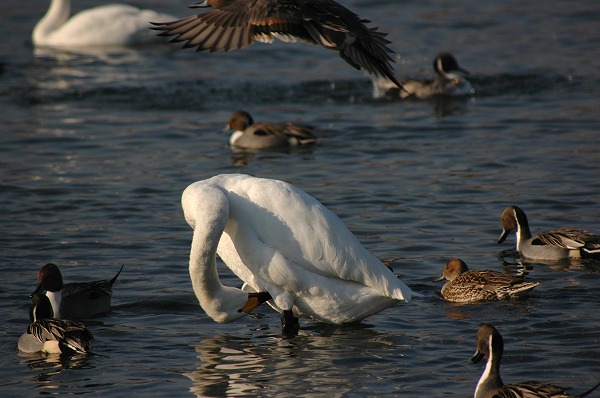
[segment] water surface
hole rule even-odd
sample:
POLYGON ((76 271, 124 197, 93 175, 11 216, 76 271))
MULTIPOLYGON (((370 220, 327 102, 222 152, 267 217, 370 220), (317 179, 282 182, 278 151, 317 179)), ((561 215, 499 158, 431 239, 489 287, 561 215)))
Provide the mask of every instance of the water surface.
MULTIPOLYGON (((504 381, 540 379, 582 390, 596 382, 600 373, 599 348, 600 261, 526 263, 515 259, 513 235, 502 247, 495 243, 500 234, 499 215, 507 204, 517 204, 527 212, 533 232, 570 225, 600 233, 600 171, 597 138, 600 121, 599 5, 590 1, 527 3, 515 1, 494 2, 343 1, 348 6, 386 32, 400 56, 396 65, 398 76, 430 76, 431 59, 440 51, 452 51, 470 75, 476 94, 467 100, 401 101, 372 99, 370 79, 347 65, 333 52, 301 44, 260 45, 230 54, 201 54, 167 45, 146 49, 76 54, 32 49, 29 34, 49 2, 6 0, 0 18, 8 34, 0 47, 0 197, 1 299, 1 396, 30 396, 50 394, 83 394, 93 396, 378 396, 471 396, 483 367, 470 363, 480 322, 491 322, 505 335, 504 381), (396 258, 394 272, 425 297, 391 308, 356 325, 336 327, 305 321, 299 338, 281 339, 278 315, 265 306, 258 317, 218 325, 201 312, 186 271, 192 233, 180 212, 180 194, 189 183, 218 174, 239 172, 288 181, 311 194, 338 214, 371 252, 383 259, 396 258), (112 313, 85 320, 96 337, 95 351, 103 356, 64 358, 20 355, 15 344, 27 326, 28 294, 35 288, 37 268, 50 261, 59 264, 67 281, 108 278, 126 264, 115 288, 112 313), (432 281, 451 257, 460 257, 473 267, 525 273, 543 283, 527 298, 509 302, 457 306, 443 302, 438 295, 441 284, 432 281), (312 148, 289 152, 233 153, 222 130, 232 110, 247 109, 259 120, 294 121, 315 125, 324 140, 312 148)), ((182 16, 190 14, 186 5, 154 0, 137 4, 182 16)), ((240 282, 222 265, 223 283, 239 287, 240 282)), ((94 1, 76 1, 76 9, 92 7, 94 1)))

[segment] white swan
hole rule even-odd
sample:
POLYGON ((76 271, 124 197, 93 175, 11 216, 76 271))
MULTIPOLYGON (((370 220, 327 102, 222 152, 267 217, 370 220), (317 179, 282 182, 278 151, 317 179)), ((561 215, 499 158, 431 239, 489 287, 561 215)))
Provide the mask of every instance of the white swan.
POLYGON ((157 41, 156 33, 152 31, 150 21, 163 20, 171 20, 175 18, 152 10, 141 10, 132 6, 121 4, 113 4, 101 6, 82 11, 69 18, 71 10, 71 0, 52 0, 48 10, 42 19, 38 22, 33 31, 32 39, 35 46, 68 48, 73 47, 102 46, 130 46, 157 41))
POLYGON ((190 254, 189 270, 193 288, 201 306, 208 315, 217 322, 234 321, 244 316, 260 303, 272 298, 268 303, 281 313, 284 332, 297 329, 297 317, 305 317, 328 323, 339 324, 358 321, 404 300, 408 302, 415 293, 401 281, 373 255, 369 253, 338 217, 314 198, 295 187, 282 181, 258 178, 239 174, 217 176, 191 184, 182 194, 182 205, 186 221, 194 230, 190 254), (242 289, 222 286, 217 272, 216 261, 217 254, 245 284, 242 289), (260 297, 248 292, 261 292, 260 297))

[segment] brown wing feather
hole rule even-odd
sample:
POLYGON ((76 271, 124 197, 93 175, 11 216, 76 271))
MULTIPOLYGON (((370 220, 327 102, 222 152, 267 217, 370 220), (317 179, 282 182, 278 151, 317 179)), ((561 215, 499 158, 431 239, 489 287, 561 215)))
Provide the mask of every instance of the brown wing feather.
POLYGON ((401 84, 397 81, 390 63, 394 61, 391 55, 393 51, 387 46, 390 42, 385 33, 377 31, 377 28, 368 28, 365 24, 368 20, 360 19, 356 14, 334 1, 314 0, 305 1, 279 0, 264 0, 258 4, 254 1, 237 0, 225 2, 213 11, 170 22, 154 23, 161 36, 175 36, 170 42, 184 42, 184 48, 197 47, 197 51, 230 51, 243 48, 252 44, 256 41, 271 42, 276 38, 286 41, 294 41, 299 40, 339 51, 341 57, 353 67, 377 76, 385 77, 401 88, 401 84))
POLYGON ((169 22, 153 23, 156 27, 154 29, 161 31, 160 36, 175 36, 169 41, 175 43, 184 43, 184 48, 197 47, 198 52, 207 50, 211 52, 230 51, 243 48, 253 44, 255 41, 251 26, 242 13, 233 13, 216 10, 209 13, 191 16, 178 20, 169 22))

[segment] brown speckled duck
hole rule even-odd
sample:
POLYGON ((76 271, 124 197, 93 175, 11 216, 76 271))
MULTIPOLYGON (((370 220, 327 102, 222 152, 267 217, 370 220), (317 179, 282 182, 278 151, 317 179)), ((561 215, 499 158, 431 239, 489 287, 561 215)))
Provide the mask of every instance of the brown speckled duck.
POLYGON ((446 301, 465 303, 481 301, 492 301, 518 297, 527 293, 534 288, 539 285, 539 281, 526 282, 523 277, 511 275, 492 270, 469 270, 467 264, 463 261, 459 259, 451 259, 446 264, 441 277, 436 280, 439 281, 446 279, 449 281, 441 288, 441 294, 446 301))

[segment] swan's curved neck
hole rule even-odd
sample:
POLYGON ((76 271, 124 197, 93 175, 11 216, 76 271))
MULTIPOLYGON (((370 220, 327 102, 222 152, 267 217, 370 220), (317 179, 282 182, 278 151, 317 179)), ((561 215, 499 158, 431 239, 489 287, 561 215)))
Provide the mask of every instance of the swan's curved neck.
POLYGON ((71 10, 71 0, 52 0, 48 10, 42 19, 37 24, 33 32, 33 39, 34 43, 40 43, 49 35, 65 23, 69 18, 71 10))
POLYGON ((187 220, 194 229, 194 234, 190 253, 189 270, 193 288, 201 306, 212 319, 218 322, 230 322, 238 319, 248 314, 241 311, 248 299, 248 294, 240 289, 223 286, 219 278, 216 263, 216 254, 219 241, 228 219, 229 213, 229 204, 224 194, 217 189, 215 197, 211 198, 204 196, 201 201, 193 204, 193 210, 184 205, 187 220))

